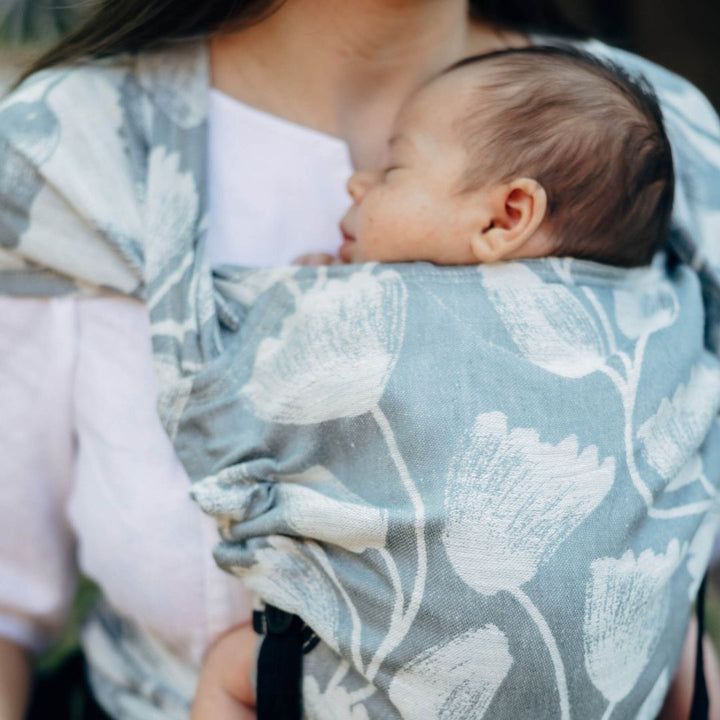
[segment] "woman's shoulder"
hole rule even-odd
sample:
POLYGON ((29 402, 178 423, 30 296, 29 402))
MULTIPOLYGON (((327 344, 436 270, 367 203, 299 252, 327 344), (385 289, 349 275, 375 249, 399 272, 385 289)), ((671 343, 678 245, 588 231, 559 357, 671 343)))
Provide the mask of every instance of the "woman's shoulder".
POLYGON ((88 111, 96 112, 104 107, 107 102, 109 92, 114 91, 121 87, 125 78, 132 74, 136 60, 128 54, 109 59, 84 61, 68 66, 58 66, 40 70, 27 77, 0 101, 0 132, 3 138, 7 140, 7 129, 17 123, 19 109, 47 105, 55 105, 60 109, 72 107, 74 112, 67 112, 67 119, 92 120, 93 116, 87 116, 88 111))
POLYGON ((643 76, 652 86, 659 98, 667 121, 681 121, 685 119, 691 121, 695 127, 704 131, 720 140, 720 121, 715 110, 704 94, 687 79, 652 61, 630 52, 593 39, 580 43, 582 49, 613 62, 632 73, 643 76))
POLYGON ((720 121, 714 108, 701 91, 686 79, 655 63, 626 51, 592 40, 581 44, 583 49, 616 63, 633 74, 643 76, 653 88, 661 105, 666 129, 672 147, 676 181, 672 225, 669 242, 675 254, 696 271, 702 284, 706 318, 706 345, 720 356, 720 213, 720 121))
POLYGON ((32 75, 0 104, 0 244, 24 261, 52 269, 55 273, 137 294, 142 252, 145 195, 153 157, 194 176, 200 177, 205 139, 204 125, 208 77, 205 43, 191 43, 164 50, 90 61, 68 67, 54 68, 32 75))
POLYGON ((68 66, 55 67, 40 71, 28 77, 0 103, 0 140, 25 147, 35 138, 54 133, 54 127, 71 128, 75 137, 94 132, 102 125, 123 125, 122 134, 124 142, 130 141, 140 133, 150 142, 157 113, 184 130, 205 122, 209 76, 206 43, 197 41, 162 49, 88 60, 68 66))

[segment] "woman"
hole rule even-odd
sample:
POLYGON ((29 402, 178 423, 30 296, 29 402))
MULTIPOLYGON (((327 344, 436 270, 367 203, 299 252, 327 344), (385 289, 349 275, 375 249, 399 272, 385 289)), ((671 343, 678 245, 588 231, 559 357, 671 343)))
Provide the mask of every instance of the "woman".
MULTIPOLYGON (((229 627, 247 619, 250 603, 237 584, 214 567, 210 552, 216 533, 187 499, 187 480, 156 417, 146 310, 133 300, 2 300, 11 311, 3 312, 11 414, 7 428, 22 428, 22 434, 3 433, 3 455, 10 459, 10 477, 38 479, 3 489, 3 508, 13 507, 0 539, 8 583, 3 582, 2 655, 9 717, 20 717, 24 700, 22 647, 39 646, 45 630, 57 626, 70 596, 74 542, 82 571, 98 581, 115 612, 133 621, 128 627, 113 616, 93 624, 85 639, 95 667, 96 689, 112 712, 133 707, 132 694, 118 692, 108 660, 140 624, 148 632, 138 656, 122 682, 156 698, 166 689, 162 678, 153 686, 151 657, 175 664, 175 686, 188 691, 184 698, 162 697, 159 703, 165 716, 182 715, 193 680, 185 666, 197 665, 209 644, 229 627), (31 527, 32 539, 15 548, 15 537, 25 537, 31 527), (45 407, 42 418, 32 407, 45 407)), ((333 226, 346 202, 341 189, 350 169, 380 166, 391 123, 402 100, 424 79, 462 57, 528 41, 523 35, 498 29, 501 23, 553 32, 563 30, 550 11, 530 13, 522 6, 476 4, 471 18, 464 1, 348 4, 339 0, 290 0, 283 4, 250 1, 232 13, 221 3, 110 3, 41 63, 41 67, 90 55, 103 56, 189 35, 210 34, 209 65, 213 90, 210 96, 209 185, 199 194, 210 210, 207 249, 212 263, 281 264, 308 250, 333 250, 338 243, 333 226), (320 169, 312 180, 289 190, 281 185, 285 177, 306 178, 308 166, 320 169), (248 242, 239 247, 235 228, 243 226, 248 242), (242 28, 217 34, 232 19, 242 28), (318 248, 314 238, 327 238, 328 248, 318 248)), ((69 158, 55 171, 67 208, 78 208, 75 218, 113 216, 114 226, 100 226, 101 232, 125 240, 146 232, 136 198, 114 183, 117 173, 126 175, 128 159, 121 150, 108 159, 105 148, 118 148, 112 117, 82 118, 71 128, 89 152, 69 158)), ((144 83, 132 83, 119 71, 116 90, 124 99, 140 93, 158 108, 151 120, 166 129, 167 148, 183 139, 203 155, 205 107, 195 104, 204 81, 204 47, 194 44, 145 58, 144 83), (176 91, 164 97, 167 79, 176 91)), ((71 113, 74 102, 92 102, 105 87, 80 74, 70 95, 58 94, 47 101, 55 113, 71 113)), ((3 244, 11 247, 27 225, 20 199, 4 188, 3 244)), ((93 278, 93 258, 85 258, 91 282, 120 286, 128 295, 139 288, 138 277, 93 278)), ((54 142, 48 118, 35 114, 26 118, 26 134, 54 142)), ((41 163, 42 142, 24 154, 26 171, 41 163)), ((184 229, 172 225, 183 211, 176 206, 166 218, 176 236, 184 229)), ((128 134, 147 120, 139 114, 121 128, 128 134)), ((30 193, 44 203, 46 184, 39 183, 30 193)), ((50 253, 52 237, 37 238, 50 253)), ((112 112, 114 96, 101 106, 112 112)), ((33 272, 23 275, 30 289, 33 272)))

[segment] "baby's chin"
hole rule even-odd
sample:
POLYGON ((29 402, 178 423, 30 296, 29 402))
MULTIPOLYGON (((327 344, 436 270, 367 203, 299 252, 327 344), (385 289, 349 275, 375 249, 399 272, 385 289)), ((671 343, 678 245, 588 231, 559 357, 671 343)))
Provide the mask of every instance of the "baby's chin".
POLYGON ((339 248, 337 255, 341 262, 348 264, 362 262, 364 261, 358 258, 359 253, 356 241, 353 239, 346 239, 339 248))

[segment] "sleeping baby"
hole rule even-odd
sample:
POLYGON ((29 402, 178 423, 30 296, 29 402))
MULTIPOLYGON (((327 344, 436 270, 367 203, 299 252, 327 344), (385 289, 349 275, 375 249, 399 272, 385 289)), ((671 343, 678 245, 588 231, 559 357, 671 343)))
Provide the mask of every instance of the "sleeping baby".
MULTIPOLYGON (((344 240, 336 258, 319 254, 303 256, 296 261, 302 265, 427 262, 437 265, 469 266, 521 259, 568 256, 627 268, 647 265, 665 241, 672 207, 674 182, 671 152, 657 100, 644 82, 631 79, 618 68, 587 55, 565 49, 538 47, 499 52, 460 62, 414 94, 401 109, 389 144, 387 165, 383 170, 356 172, 347 183, 353 204, 340 223, 344 240)), ((245 627, 221 640, 208 656, 193 709, 193 718, 252 718, 253 690, 249 677, 256 653, 251 628, 245 627)), ((405 665, 408 673, 418 665, 415 659, 405 665)), ((403 717, 416 717, 411 710, 403 710, 403 717)), ((486 642, 495 637, 488 629, 486 642)))
MULTIPOLYGON (((464 60, 415 94, 403 107, 390 140, 388 166, 380 171, 354 173, 347 185, 354 204, 340 224, 345 240, 337 255, 345 263, 426 261, 442 265, 464 265, 549 256, 572 256, 625 267, 645 265, 664 241, 671 212, 674 182, 671 152, 656 98, 645 86, 595 58, 554 48, 527 48, 464 60)), ((307 255, 297 260, 304 265, 333 261, 325 255, 307 255)))

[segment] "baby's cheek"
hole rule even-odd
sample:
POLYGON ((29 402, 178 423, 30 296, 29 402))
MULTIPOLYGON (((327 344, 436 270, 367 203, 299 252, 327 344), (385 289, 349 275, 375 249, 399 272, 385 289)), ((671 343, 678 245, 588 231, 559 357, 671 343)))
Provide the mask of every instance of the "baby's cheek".
POLYGON ((384 248, 386 256, 395 261, 401 261, 414 259, 412 255, 416 244, 415 231, 414 224, 408 219, 399 219, 387 224, 383 232, 377 232, 377 242, 382 244, 384 248))

